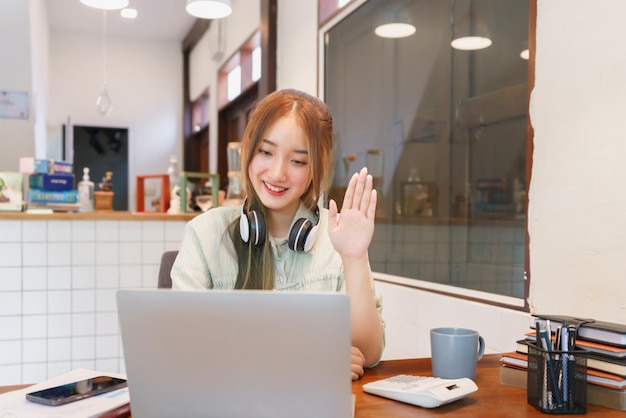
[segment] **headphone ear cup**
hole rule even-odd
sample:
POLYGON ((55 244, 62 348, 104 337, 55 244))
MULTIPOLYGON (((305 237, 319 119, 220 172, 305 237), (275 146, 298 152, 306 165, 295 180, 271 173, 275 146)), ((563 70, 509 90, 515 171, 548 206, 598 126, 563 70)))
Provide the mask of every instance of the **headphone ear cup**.
POLYGON ((243 242, 247 243, 249 241, 250 237, 250 227, 249 223, 248 218, 244 212, 240 216, 240 236, 243 242))
POLYGON ((309 250, 312 246, 312 242, 307 246, 308 237, 310 233, 313 228, 312 222, 305 218, 299 218, 294 224, 291 229, 289 234, 288 243, 289 248, 294 251, 299 252, 305 252, 309 250))
POLYGON ((265 242, 266 238, 266 229, 264 220, 264 216, 261 212, 255 211, 251 211, 249 215, 250 219, 249 226, 250 224, 250 237, 252 241, 253 245, 261 245, 265 242))

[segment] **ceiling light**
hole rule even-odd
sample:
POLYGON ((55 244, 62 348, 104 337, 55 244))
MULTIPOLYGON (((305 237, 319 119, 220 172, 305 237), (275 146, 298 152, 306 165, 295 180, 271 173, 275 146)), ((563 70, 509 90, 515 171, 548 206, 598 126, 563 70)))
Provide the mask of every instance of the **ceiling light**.
POLYGON ((470 8, 468 12, 466 12, 458 22, 454 22, 453 29, 454 30, 453 37, 451 44, 452 47, 459 50, 479 50, 489 47, 492 43, 490 35, 486 24, 482 18, 475 14, 470 3, 470 8))
POLYGON ((528 60, 529 58, 529 49, 525 49, 521 51, 520 56, 523 59, 528 60))
POLYGON ((87 6, 99 9, 106 10, 117 10, 125 8, 129 5, 129 0, 80 0, 81 3, 87 6))
POLYGON ((186 10, 190 14, 196 17, 206 19, 217 19, 229 16, 232 13, 231 0, 187 0, 186 10))
POLYGON ((120 13, 123 18, 131 19, 135 19, 136 18, 138 14, 136 9, 132 8, 125 8, 121 10, 120 13))
POLYGON ((416 28, 412 24, 410 18, 404 9, 401 9, 397 7, 387 6, 383 10, 381 16, 378 21, 378 24, 374 31, 376 35, 385 38, 402 38, 410 36, 416 32, 416 28))

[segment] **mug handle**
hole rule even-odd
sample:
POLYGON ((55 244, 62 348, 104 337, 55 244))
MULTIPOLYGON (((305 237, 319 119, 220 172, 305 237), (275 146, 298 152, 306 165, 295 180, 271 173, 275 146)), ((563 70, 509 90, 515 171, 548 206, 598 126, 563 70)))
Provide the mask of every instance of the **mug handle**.
POLYGON ((479 345, 477 355, 477 361, 479 361, 483 358, 485 350, 485 342, 482 336, 479 336, 479 345))

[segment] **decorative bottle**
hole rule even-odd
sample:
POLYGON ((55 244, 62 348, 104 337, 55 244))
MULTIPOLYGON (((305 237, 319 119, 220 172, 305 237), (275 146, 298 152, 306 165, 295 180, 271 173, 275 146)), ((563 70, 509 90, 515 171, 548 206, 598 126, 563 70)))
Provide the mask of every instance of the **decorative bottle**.
POLYGON ((90 212, 94 210, 94 183, 90 179, 89 173, 90 169, 87 167, 83 167, 83 180, 78 183, 78 200, 80 205, 79 212, 90 212))

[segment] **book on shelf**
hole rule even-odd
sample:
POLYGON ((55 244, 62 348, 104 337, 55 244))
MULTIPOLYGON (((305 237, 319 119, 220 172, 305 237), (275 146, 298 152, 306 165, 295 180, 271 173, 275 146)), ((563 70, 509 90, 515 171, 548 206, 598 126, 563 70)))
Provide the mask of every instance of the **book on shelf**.
MULTIPOLYGON (((575 343, 577 347, 593 353, 600 354, 610 358, 621 359, 626 359, 626 347, 621 347, 585 340, 577 338, 575 343)), ((534 342, 536 338, 535 332, 530 332, 525 335, 526 339, 534 342)), ((554 335, 552 335, 552 339, 554 339, 554 335)))
MULTIPOLYGON (((626 411, 626 390, 616 390, 589 383, 587 385, 587 403, 621 411, 626 411)), ((523 368, 513 367, 503 364, 500 368, 500 383, 506 385, 520 388, 527 389, 527 370, 523 368)))
POLYGON ((74 174, 58 173, 53 174, 45 173, 40 173, 38 174, 31 174, 29 177, 29 187, 32 189, 36 189, 52 191, 62 191, 75 189, 74 180, 74 174))
POLYGON ((48 214, 54 212, 74 212, 79 211, 81 207, 81 203, 72 203, 38 202, 30 202, 26 204, 26 213, 35 214, 48 214))
POLYGON ((58 173, 73 174, 73 164, 67 161, 50 159, 39 159, 31 157, 21 157, 19 163, 20 172, 25 173, 58 173))
MULTIPOLYGON (((587 381, 588 383, 606 387, 611 389, 620 390, 626 390, 626 378, 618 375, 592 369, 588 367, 587 370, 587 381)), ((525 369, 528 367, 528 354, 521 353, 516 351, 517 352, 504 353, 499 361, 504 365, 525 369)))
POLYGON ((77 203, 77 190, 61 190, 55 191, 51 190, 31 189, 28 192, 28 203, 77 203))
MULTIPOLYGON (((587 355, 587 367, 590 368, 626 377, 626 358, 621 359, 609 357, 607 356, 589 351, 587 355)), ((519 340, 517 343, 516 351, 523 353, 528 353, 528 346, 525 340, 519 340)))
POLYGON ((551 331, 555 332, 557 327, 561 326, 565 322, 569 325, 575 325, 577 329, 578 338, 585 340, 612 345, 620 346, 626 349, 626 324, 622 324, 604 321, 600 321, 590 318, 581 318, 565 315, 554 315, 534 314, 531 323, 531 328, 535 329, 537 321, 545 320, 549 320, 551 325, 551 331))

